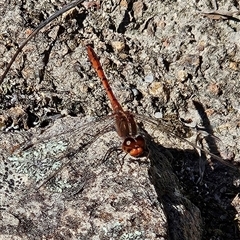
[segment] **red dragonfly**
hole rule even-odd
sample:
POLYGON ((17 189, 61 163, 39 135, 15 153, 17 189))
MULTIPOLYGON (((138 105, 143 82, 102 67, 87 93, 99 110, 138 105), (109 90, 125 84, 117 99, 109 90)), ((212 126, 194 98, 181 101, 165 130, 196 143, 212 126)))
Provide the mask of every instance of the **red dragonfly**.
POLYGON ((104 88, 105 88, 108 98, 110 101, 112 106, 113 112, 115 119, 115 127, 118 134, 123 140, 122 146, 122 150, 127 153, 134 157, 141 157, 147 152, 145 140, 142 136, 138 134, 138 128, 132 113, 128 111, 124 111, 122 107, 116 98, 112 90, 104 73, 101 65, 96 54, 91 46, 87 45, 87 49, 88 55, 94 69, 96 70, 97 74, 101 81, 104 88))

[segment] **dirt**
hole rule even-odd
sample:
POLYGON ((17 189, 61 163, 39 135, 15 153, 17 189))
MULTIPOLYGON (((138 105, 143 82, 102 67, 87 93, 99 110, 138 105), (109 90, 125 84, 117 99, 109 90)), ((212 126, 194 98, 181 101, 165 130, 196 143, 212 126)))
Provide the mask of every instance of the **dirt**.
MULTIPOLYGON (((0 143, 2 160, 0 164, 0 181, 1 239, 209 239, 240 239, 239 228, 239 173, 232 168, 195 150, 182 139, 164 133, 164 126, 157 124, 156 116, 171 120, 180 119, 193 128, 191 141, 195 142, 198 133, 209 134, 202 146, 237 168, 240 161, 240 113, 240 63, 239 6, 236 1, 222 1, 216 5, 207 1, 137 1, 115 0, 92 3, 86 2, 60 16, 45 27, 24 47, 0 86, 0 124, 1 130, 0 143), (119 138, 114 131, 100 136, 104 128, 106 132, 112 130, 112 119, 106 116, 112 112, 105 92, 88 59, 86 44, 91 44, 99 57, 114 92, 125 109, 147 117, 140 119, 148 133, 147 142, 150 152, 146 162, 137 161, 116 152, 108 154, 108 149, 119 146, 119 138)), ((0 76, 8 63, 20 44, 37 26, 69 1, 16 1, 0 3, 1 16, 0 33, 0 76)))

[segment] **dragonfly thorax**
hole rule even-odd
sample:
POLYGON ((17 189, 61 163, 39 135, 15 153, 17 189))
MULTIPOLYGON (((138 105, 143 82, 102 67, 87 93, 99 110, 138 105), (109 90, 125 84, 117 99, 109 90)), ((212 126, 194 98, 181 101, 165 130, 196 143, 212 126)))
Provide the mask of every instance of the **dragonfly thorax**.
POLYGON ((138 134, 138 130, 137 125, 132 114, 131 113, 127 111, 120 110, 115 112, 115 119, 116 119, 115 123, 115 127, 117 132, 120 137, 125 138, 131 136, 135 136, 138 134))

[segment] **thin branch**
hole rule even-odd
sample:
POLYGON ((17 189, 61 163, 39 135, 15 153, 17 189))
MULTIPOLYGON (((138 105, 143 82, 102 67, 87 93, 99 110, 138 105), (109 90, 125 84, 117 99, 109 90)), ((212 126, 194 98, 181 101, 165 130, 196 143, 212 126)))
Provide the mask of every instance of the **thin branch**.
POLYGON ((6 68, 6 69, 0 79, 0 84, 2 83, 5 77, 12 65, 18 55, 22 50, 27 43, 44 27, 56 18, 58 17, 67 11, 71 9, 84 2, 86 0, 76 0, 78 1, 74 1, 64 6, 63 8, 56 12, 40 24, 24 41, 19 47, 18 49, 11 59, 6 68))

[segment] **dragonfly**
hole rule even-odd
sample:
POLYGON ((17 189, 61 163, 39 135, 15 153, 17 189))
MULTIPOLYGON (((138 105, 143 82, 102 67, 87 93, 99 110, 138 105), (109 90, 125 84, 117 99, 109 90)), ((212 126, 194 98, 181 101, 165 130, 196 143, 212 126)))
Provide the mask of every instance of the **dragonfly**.
POLYGON ((115 119, 115 127, 118 134, 123 140, 122 146, 122 150, 127 153, 134 157, 140 157, 147 153, 146 144, 144 137, 138 134, 138 128, 136 122, 132 113, 128 111, 124 111, 122 107, 116 98, 113 92, 103 71, 102 67, 96 54, 91 46, 87 44, 87 49, 89 60, 91 61, 92 65, 101 81, 104 88, 105 88, 108 98, 110 101, 113 111, 113 115, 115 119))

